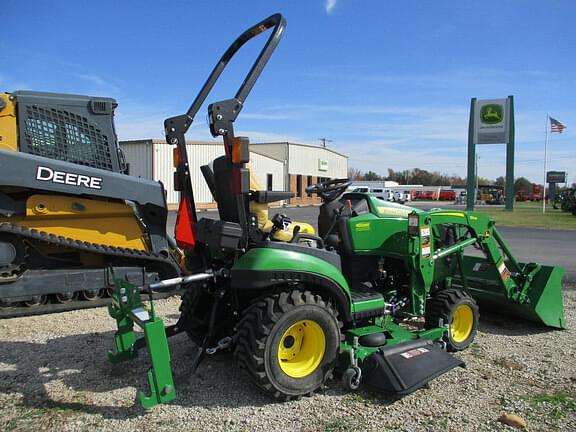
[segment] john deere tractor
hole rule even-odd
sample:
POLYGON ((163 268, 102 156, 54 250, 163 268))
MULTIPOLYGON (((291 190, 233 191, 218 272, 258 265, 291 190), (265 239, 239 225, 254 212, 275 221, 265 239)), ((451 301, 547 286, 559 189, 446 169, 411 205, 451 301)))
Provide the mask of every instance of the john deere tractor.
POLYGON ((565 326, 561 293, 562 268, 517 262, 490 219, 478 213, 440 210, 424 211, 381 200, 364 193, 343 193, 350 183, 347 179, 335 179, 308 187, 306 192, 317 194, 324 200, 318 214, 318 232, 303 232, 300 225, 277 213, 266 225, 256 214, 254 208, 291 197, 291 193, 255 190, 250 187, 249 139, 235 136, 233 127, 248 95, 283 34, 286 21, 279 15, 273 15, 242 33, 226 51, 186 113, 165 120, 166 141, 174 147, 175 183, 182 196, 174 235, 179 246, 185 251, 188 276, 163 281, 148 287, 156 290, 179 284, 185 289, 179 322, 165 330, 155 311, 141 300, 138 287, 119 279, 110 312, 117 322, 115 362, 132 358, 143 344, 135 339, 134 324, 143 327, 153 366, 148 372, 151 395, 139 394, 140 402, 147 407, 176 398, 166 337, 184 331, 200 348, 200 356, 231 349, 237 364, 260 389, 272 396, 283 400, 313 394, 337 371, 345 388, 355 390, 361 385, 377 391, 407 394, 463 362, 449 353, 466 349, 473 341, 478 328, 479 304, 495 305, 557 329, 565 326), (235 97, 208 105, 210 131, 214 137, 222 137, 226 154, 201 169, 218 205, 219 220, 197 218, 184 137, 205 98, 232 57, 250 39, 270 29, 270 36, 235 97), (276 231, 288 231, 290 235, 275 236, 276 231))

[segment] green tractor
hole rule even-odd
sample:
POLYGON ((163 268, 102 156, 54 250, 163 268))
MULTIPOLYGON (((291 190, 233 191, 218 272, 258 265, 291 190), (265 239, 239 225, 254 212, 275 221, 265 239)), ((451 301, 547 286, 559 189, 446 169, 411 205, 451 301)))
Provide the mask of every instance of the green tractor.
POLYGON ((318 233, 311 233, 282 215, 274 215, 265 230, 255 209, 291 197, 291 193, 255 190, 250 186, 249 139, 234 136, 233 125, 247 96, 283 34, 286 21, 275 14, 244 32, 223 55, 186 114, 165 120, 167 142, 175 147, 175 185, 182 194, 175 231, 176 242, 185 250, 188 275, 143 287, 151 291, 181 285, 184 291, 179 322, 166 329, 152 307, 142 303, 140 288, 119 279, 110 312, 117 321, 116 353, 109 356, 113 362, 134 358, 138 349, 147 345, 153 363, 148 373, 151 395, 139 394, 140 401, 145 408, 174 399, 176 394, 170 366, 170 357, 166 337, 185 331, 200 348, 198 359, 221 350, 232 350, 237 364, 261 390, 278 399, 286 400, 310 394, 322 388, 335 371, 341 375, 344 387, 352 391, 362 385, 375 391, 407 394, 464 362, 449 353, 465 349, 474 341, 479 321, 479 304, 496 306, 556 328, 565 328, 561 290, 562 268, 517 262, 489 218, 473 212, 436 210, 424 211, 381 200, 365 193, 344 193, 350 182, 346 179, 336 179, 310 186, 306 191, 322 198, 318 219, 318 233), (208 105, 211 134, 222 137, 226 153, 201 169, 218 205, 219 220, 197 218, 184 137, 194 117, 226 65, 246 41, 270 29, 271 34, 235 97, 208 105), (144 329, 145 339, 137 341, 133 330, 135 323, 144 329), (277 232, 289 233, 278 239, 277 232))

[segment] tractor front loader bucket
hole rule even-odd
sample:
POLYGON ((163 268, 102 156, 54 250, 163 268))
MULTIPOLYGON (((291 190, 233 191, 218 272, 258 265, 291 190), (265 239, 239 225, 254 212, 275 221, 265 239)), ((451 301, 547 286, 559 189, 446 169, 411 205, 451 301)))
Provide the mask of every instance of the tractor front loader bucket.
MULTIPOLYGON (((449 240, 431 255, 422 254, 423 262, 419 262, 419 268, 428 269, 424 258, 438 260, 455 255, 456 260, 451 260, 451 270, 448 277, 448 282, 468 291, 481 306, 481 311, 501 313, 537 322, 549 327, 561 329, 566 328, 563 303, 562 288, 563 268, 559 266, 549 266, 536 263, 521 263, 517 261, 505 240, 496 228, 494 221, 482 213, 433 210, 428 212, 413 213, 408 217, 414 222, 409 222, 412 227, 420 227, 419 241, 422 245, 422 251, 430 251, 429 223, 433 226, 443 225, 445 230, 454 229, 455 242, 449 240), (466 254, 464 249, 472 245, 478 249, 477 253, 466 254)), ((442 237, 440 229, 437 236, 442 237)), ((412 232, 418 232, 412 228, 412 232)))
POLYGON ((564 313, 562 291, 562 280, 564 273, 564 269, 558 266, 549 266, 537 264, 516 264, 523 270, 522 274, 516 274, 507 268, 508 263, 501 262, 499 266, 489 265, 487 259, 468 256, 464 256, 463 265, 469 291, 481 306, 482 310, 514 316, 543 324, 550 327, 562 329, 566 328, 564 313))

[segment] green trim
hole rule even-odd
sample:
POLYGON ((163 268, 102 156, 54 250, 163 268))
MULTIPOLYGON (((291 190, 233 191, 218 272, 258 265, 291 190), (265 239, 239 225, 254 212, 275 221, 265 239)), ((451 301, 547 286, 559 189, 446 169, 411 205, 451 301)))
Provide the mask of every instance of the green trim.
POLYGON ((383 297, 377 299, 373 299, 361 301, 353 301, 353 309, 355 313, 376 309, 383 309, 385 306, 385 301, 383 297))
MULTIPOLYGON (((440 327, 418 332, 412 332, 394 323, 389 319, 385 319, 382 328, 381 326, 373 325, 351 329, 346 332, 345 341, 340 343, 340 364, 339 369, 345 370, 350 364, 349 352, 353 349, 352 342, 355 336, 359 338, 366 335, 385 332, 389 335, 386 341, 386 346, 393 346, 408 341, 418 339, 427 339, 435 342, 441 340, 447 332, 447 328, 440 327)), ((368 347, 359 345, 354 354, 361 364, 369 355, 378 351, 380 347, 368 347)))

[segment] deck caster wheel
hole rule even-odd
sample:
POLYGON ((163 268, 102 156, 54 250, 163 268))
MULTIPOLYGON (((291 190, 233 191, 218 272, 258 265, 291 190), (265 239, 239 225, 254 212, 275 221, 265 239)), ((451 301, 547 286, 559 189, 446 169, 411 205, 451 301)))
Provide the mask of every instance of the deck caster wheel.
POLYGON ((359 389, 361 381, 361 372, 360 368, 356 367, 351 367, 346 369, 342 375, 342 379, 341 379, 343 387, 348 391, 355 391, 359 389))

